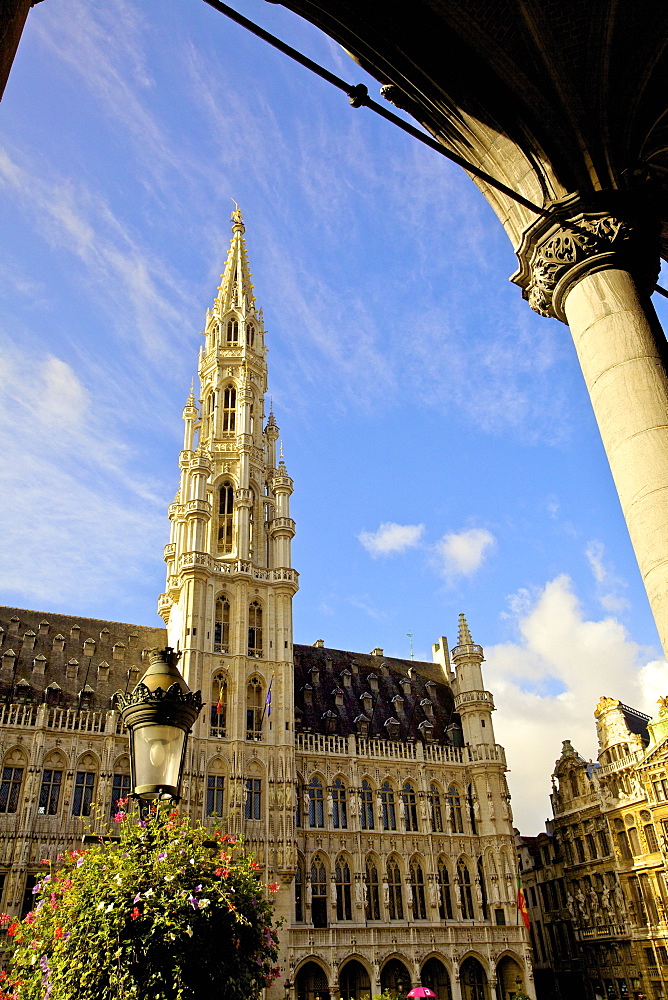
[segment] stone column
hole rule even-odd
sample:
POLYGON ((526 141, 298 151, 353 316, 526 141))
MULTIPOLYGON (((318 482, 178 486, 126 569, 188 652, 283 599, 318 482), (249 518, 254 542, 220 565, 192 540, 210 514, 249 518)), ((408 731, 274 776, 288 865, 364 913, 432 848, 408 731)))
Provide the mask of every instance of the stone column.
POLYGON ((606 215, 584 213, 570 217, 565 224, 543 219, 528 231, 519 254, 522 266, 515 277, 535 311, 568 322, 626 521, 664 651, 668 652, 668 348, 650 299, 658 267, 654 238, 643 227, 606 215))

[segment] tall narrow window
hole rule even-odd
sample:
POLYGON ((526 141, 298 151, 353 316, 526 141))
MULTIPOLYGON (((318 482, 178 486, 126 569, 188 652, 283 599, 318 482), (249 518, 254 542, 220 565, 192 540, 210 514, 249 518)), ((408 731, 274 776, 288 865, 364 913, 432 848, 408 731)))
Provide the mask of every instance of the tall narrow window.
POLYGON ((261 606, 258 601, 253 601, 249 607, 248 646, 248 657, 263 658, 263 611, 261 606))
POLYGON ((246 794, 245 809, 245 818, 255 820, 261 819, 261 779, 252 778, 245 781, 246 794))
POLYGON ((304 869, 302 859, 298 859, 295 875, 295 922, 304 922, 304 869))
POLYGON ((309 796, 309 826, 312 828, 324 828, 324 793, 322 784, 318 777, 314 777, 311 781, 308 788, 309 796))
POLYGON ((440 792, 438 786, 434 783, 430 783, 429 799, 431 818, 431 824, 432 832, 443 832, 443 824, 440 792))
POLYGON ((360 813, 361 827, 364 830, 374 830, 373 792, 369 782, 365 779, 362 783, 361 794, 361 809, 360 813))
POLYGON ((461 802, 459 792, 456 786, 453 784, 449 786, 447 795, 448 809, 448 817, 452 833, 463 833, 463 828, 461 802))
POLYGON ((204 436, 214 433, 215 429, 214 421, 215 417, 216 397, 216 391, 210 392, 205 401, 203 409, 205 417, 204 428, 204 436))
POLYGON ((38 810, 38 814, 53 815, 57 814, 62 783, 62 770, 46 769, 43 772, 39 799, 38 810))
POLYGON ((207 784, 206 809, 206 815, 211 816, 215 815, 221 817, 223 813, 224 795, 224 775, 208 775, 207 784))
POLYGON ((258 677, 254 676, 249 681, 247 687, 246 722, 246 739, 259 741, 262 737, 263 696, 263 690, 262 683, 258 677))
POLYGON ((389 916, 391 920, 404 920, 401 878, 401 874, 398 865, 394 860, 389 860, 387 867, 387 875, 389 894, 389 916))
POLYGON ((215 737, 224 737, 226 733, 227 699, 227 684, 225 676, 219 673, 213 676, 212 685, 210 729, 210 736, 215 737))
POLYGON ((346 790, 341 778, 337 778, 333 784, 332 788, 333 810, 333 827, 336 829, 347 829, 347 813, 346 790))
POLYGON ((118 801, 129 798, 130 791, 130 775, 127 773, 113 773, 113 779, 110 811, 113 816, 119 809, 118 801))
POLYGON ((219 491, 218 532, 218 551, 226 554, 232 552, 233 542, 233 522, 234 500, 234 489, 231 483, 224 482, 219 491))
POLYGON ((378 870, 373 860, 367 858, 365 869, 365 885, 366 889, 365 898, 365 911, 366 919, 371 920, 380 920, 380 900, 378 870))
MULTIPOLYGON (((477 876, 479 892, 479 899, 483 920, 488 920, 488 907, 486 886, 484 870, 482 857, 479 857, 477 864, 477 876)), ((550 885, 550 883, 545 884, 550 885)))
POLYGON ((91 806, 95 783, 95 772, 79 771, 76 774, 72 810, 72 815, 77 816, 89 816, 91 811, 91 806))
POLYGON ((4 767, 2 773, 2 780, 0 784, 0 813, 15 813, 17 810, 24 768, 20 767, 4 767))
POLYGON ((474 919, 474 914, 471 887, 470 873, 466 864, 463 859, 459 860, 457 868, 457 872, 461 910, 463 919, 474 919))
POLYGON ((249 528, 249 553, 252 561, 254 557, 256 514, 256 499, 254 491, 250 488, 249 492, 250 496, 250 504, 248 520, 249 528))
POLYGON ((451 892, 449 874, 445 861, 441 859, 438 865, 439 895, 439 916, 441 920, 449 919, 453 919, 453 914, 451 892))
POLYGON ((236 390, 233 384, 228 384, 223 391, 222 429, 223 433, 233 433, 236 428, 236 390))
POLYGON ((326 869, 323 860, 317 854, 313 860, 311 867, 311 910, 312 922, 314 927, 327 927, 327 878, 326 869))
POLYGON ((237 344, 238 342, 239 325, 237 319, 233 318, 227 322, 227 333, 226 340, 228 345, 237 344))
POLYGON ((249 324, 246 328, 246 338, 248 346, 254 347, 255 337, 255 329, 253 325, 249 324))
POLYGON ((477 835, 477 829, 475 811, 474 792, 472 784, 467 785, 467 800, 469 819, 471 831, 473 835, 477 835))
POLYGON ((410 881, 412 893, 412 915, 414 920, 422 919, 426 919, 426 911, 425 888, 423 869, 417 861, 413 861, 410 866, 410 881))
POLYGON ((336 900, 337 918, 340 921, 352 919, 351 891, 351 880, 349 864, 345 859, 339 859, 336 864, 335 869, 336 900))
POLYGON ((381 806, 382 826, 384 830, 396 830, 396 818, 394 792, 388 781, 385 781, 381 787, 380 800, 381 798, 381 806))
POLYGON ((219 653, 229 653, 230 608, 230 604, 228 598, 223 595, 216 600, 215 610, 214 631, 214 652, 219 653))
POLYGON ((416 832, 418 829, 418 823, 416 797, 415 789, 410 782, 406 782, 403 787, 402 792, 402 798, 404 814, 404 827, 407 832, 416 832))

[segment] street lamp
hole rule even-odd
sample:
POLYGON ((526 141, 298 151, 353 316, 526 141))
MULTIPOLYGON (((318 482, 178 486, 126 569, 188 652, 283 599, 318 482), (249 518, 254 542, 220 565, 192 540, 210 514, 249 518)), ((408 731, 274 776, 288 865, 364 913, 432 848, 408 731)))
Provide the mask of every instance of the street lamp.
POLYGON ((183 766, 188 735, 202 708, 201 691, 191 692, 177 667, 181 654, 169 647, 163 649, 152 649, 149 653, 150 666, 131 694, 119 696, 118 701, 122 718, 129 731, 131 774, 131 783, 134 795, 141 800, 168 798, 179 801, 183 766))

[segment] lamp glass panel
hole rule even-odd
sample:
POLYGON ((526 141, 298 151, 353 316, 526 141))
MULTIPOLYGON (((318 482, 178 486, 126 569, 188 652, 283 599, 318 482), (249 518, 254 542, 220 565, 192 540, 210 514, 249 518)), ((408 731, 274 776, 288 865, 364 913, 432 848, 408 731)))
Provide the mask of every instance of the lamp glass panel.
POLYGON ((179 727, 162 725, 150 725, 134 730, 135 748, 135 788, 145 788, 153 785, 156 789, 167 787, 178 789, 179 771, 186 732, 179 727))

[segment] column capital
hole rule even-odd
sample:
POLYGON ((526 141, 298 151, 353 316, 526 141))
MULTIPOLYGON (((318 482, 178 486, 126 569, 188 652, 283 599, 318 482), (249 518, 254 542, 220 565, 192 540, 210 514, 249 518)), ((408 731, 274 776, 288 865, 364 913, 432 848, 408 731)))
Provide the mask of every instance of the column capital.
POLYGON ((510 279, 522 288, 522 293, 532 309, 541 315, 567 322, 564 305, 568 293, 585 276, 599 271, 618 269, 631 273, 639 288, 650 292, 657 280, 660 265, 658 239, 658 232, 653 232, 654 227, 644 219, 603 211, 586 211, 572 203, 555 206, 554 217, 538 219, 525 233, 517 253, 520 267, 510 279))

